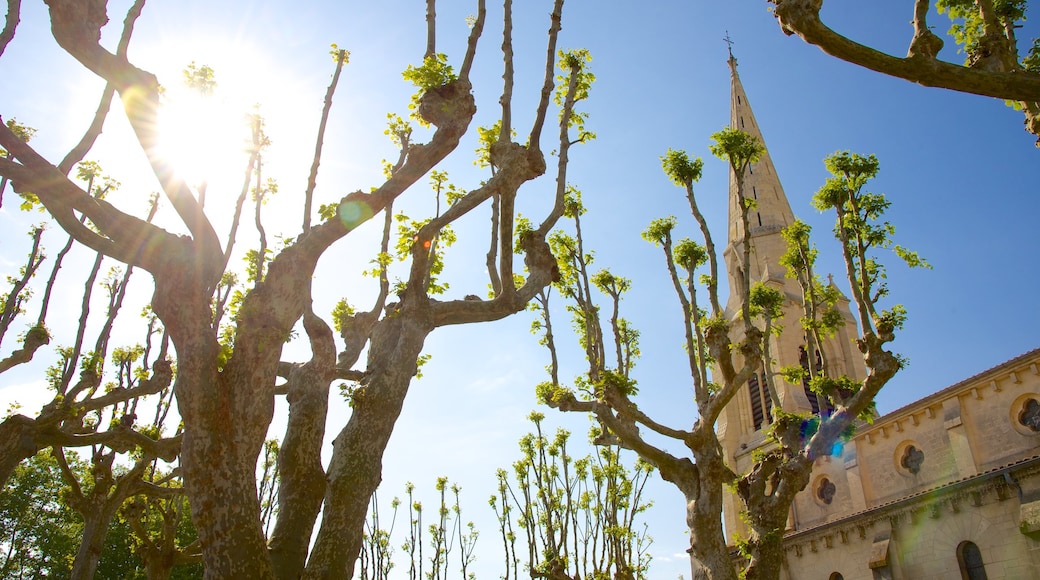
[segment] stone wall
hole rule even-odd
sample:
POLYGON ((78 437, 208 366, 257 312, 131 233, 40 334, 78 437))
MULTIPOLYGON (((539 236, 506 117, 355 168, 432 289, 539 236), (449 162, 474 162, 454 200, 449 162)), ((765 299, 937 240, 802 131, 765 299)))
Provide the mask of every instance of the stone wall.
POLYGON ((1040 567, 1040 349, 998 366, 887 415, 866 426, 830 456, 817 459, 809 485, 797 496, 788 524, 786 578, 828 579, 838 572, 844 580, 884 578, 940 579, 960 577, 959 551, 970 541, 977 547, 989 579, 1037 578, 1040 567))

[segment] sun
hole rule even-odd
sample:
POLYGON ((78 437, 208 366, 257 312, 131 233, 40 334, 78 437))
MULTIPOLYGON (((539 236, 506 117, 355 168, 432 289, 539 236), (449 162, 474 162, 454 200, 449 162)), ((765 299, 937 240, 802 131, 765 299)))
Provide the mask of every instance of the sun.
MULTIPOLYGON (((317 74, 305 66, 288 67, 279 53, 233 40, 199 36, 174 46, 159 44, 142 49, 138 58, 142 67, 156 74, 163 89, 156 121, 157 138, 155 148, 149 152, 193 189, 211 220, 218 223, 232 219, 240 193, 254 187, 258 178, 264 182, 305 179, 312 164, 312 147, 300 145, 314 143, 313 125, 300 120, 312 118, 311 111, 320 112, 325 84, 315 84, 312 79, 323 81, 328 71, 323 67, 317 74), (263 146, 250 176, 246 176, 251 153, 256 150, 253 127, 260 127, 263 146), (179 50, 183 45, 190 46, 190 51, 179 50)), ((287 187, 282 194, 266 199, 265 219, 277 229, 290 213, 294 190, 287 187)), ((326 52, 322 52, 319 64, 326 65, 326 52)))
POLYGON ((158 118, 159 128, 159 153, 189 185, 198 188, 206 187, 210 184, 232 185, 227 180, 241 180, 250 147, 252 106, 232 97, 216 82, 213 70, 206 66, 197 66, 193 61, 184 71, 184 82, 165 88, 158 118))

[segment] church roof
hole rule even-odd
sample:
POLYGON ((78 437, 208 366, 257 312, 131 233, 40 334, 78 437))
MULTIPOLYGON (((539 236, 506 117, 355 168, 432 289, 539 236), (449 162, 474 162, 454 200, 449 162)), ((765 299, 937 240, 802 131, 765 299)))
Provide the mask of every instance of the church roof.
POLYGON ((833 528, 848 525, 856 520, 870 519, 870 516, 905 508, 922 501, 935 500, 967 490, 1000 475, 999 483, 1006 485, 1007 482, 1003 475, 1012 471, 1019 471, 1027 469, 1040 469, 1040 455, 1033 456, 1018 460, 973 475, 920 490, 912 494, 852 513, 837 519, 815 525, 786 534, 784 539, 786 543, 828 528, 833 528))
POLYGON ((857 432, 857 436, 880 427, 896 419, 917 410, 925 408, 941 402, 952 394, 962 390, 973 384, 977 384, 985 379, 1008 373, 1012 368, 1020 366, 1031 359, 1040 358, 1040 348, 1036 348, 994 366, 962 380, 954 384, 894 410, 876 419, 873 424, 857 432))

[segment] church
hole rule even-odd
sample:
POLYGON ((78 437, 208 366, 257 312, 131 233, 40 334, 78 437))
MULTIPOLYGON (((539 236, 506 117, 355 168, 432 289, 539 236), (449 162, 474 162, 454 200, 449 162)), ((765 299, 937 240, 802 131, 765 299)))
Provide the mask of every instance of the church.
MULTIPOLYGON (((924 579, 1040 579, 1040 349, 1032 350, 860 426, 833 456, 817 458, 809 484, 796 498, 785 529, 785 559, 782 577, 797 580, 924 579)), ((796 329, 802 312, 800 288, 778 262, 787 247, 779 232, 795 218, 767 150, 745 177, 745 192, 758 202, 749 218, 752 253, 749 267, 751 280, 763 282, 785 293, 784 326, 796 329)), ((772 401, 757 377, 751 380, 744 391, 730 402, 716 426, 728 464, 740 474, 751 468, 753 452, 765 446, 772 401)), ((777 367, 810 364, 810 360, 861 381, 865 376, 863 361, 855 346, 856 324, 846 299, 838 306, 847 324, 825 343, 826 363, 808 354, 797 331, 772 338, 777 367)), ((765 143, 731 56, 731 126, 749 133, 765 143)), ((778 381, 781 406, 789 412, 821 413, 821 401, 805 386, 778 381)), ((732 288, 737 262, 736 249, 745 234, 739 219, 735 177, 731 170, 728 245, 724 254, 732 288)), ((739 499, 728 494, 723 518, 731 547, 746 529, 739 516, 739 499)), ((730 315, 740 312, 733 295, 726 309, 730 315)))

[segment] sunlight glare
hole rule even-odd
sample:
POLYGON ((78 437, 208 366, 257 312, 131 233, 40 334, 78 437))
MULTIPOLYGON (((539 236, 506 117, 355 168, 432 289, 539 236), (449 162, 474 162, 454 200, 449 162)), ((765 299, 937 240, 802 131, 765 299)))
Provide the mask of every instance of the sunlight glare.
POLYGON ((167 89, 159 118, 161 154, 190 185, 198 187, 201 183, 229 179, 240 179, 245 162, 249 136, 248 107, 230 102, 227 98, 222 96, 219 85, 213 94, 203 94, 186 87, 179 86, 167 89))

